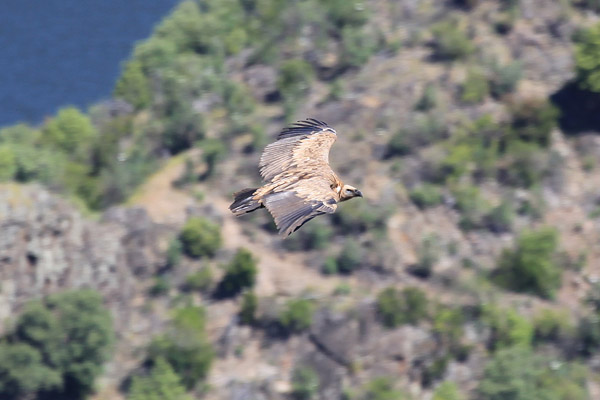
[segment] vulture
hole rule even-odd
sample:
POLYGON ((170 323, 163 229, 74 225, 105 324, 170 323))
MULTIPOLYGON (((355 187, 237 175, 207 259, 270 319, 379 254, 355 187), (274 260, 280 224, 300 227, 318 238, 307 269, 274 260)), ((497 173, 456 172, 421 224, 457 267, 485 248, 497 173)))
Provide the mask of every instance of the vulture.
POLYGON ((247 188, 233 194, 234 200, 229 208, 237 216, 265 207, 270 212, 281 235, 288 236, 314 217, 326 213, 330 214, 336 212, 337 204, 355 197, 362 197, 362 192, 354 187, 343 183, 329 165, 329 151, 337 136, 336 131, 324 122, 310 118, 291 125, 278 134, 277 140, 266 147, 261 156, 259 166, 260 173, 265 183, 260 188, 247 188))

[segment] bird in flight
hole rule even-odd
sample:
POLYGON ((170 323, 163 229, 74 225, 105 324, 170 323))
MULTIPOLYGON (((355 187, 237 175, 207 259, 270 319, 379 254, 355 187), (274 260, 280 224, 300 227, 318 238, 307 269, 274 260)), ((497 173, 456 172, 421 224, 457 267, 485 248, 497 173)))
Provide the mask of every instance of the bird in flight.
POLYGON ((337 136, 337 132, 324 122, 310 118, 303 121, 299 121, 286 128, 278 135, 277 140, 266 147, 262 154, 259 165, 260 173, 265 183, 260 188, 247 188, 235 193, 233 202, 229 208, 237 216, 265 207, 272 215, 280 234, 286 237, 298 229, 305 223, 318 215, 335 212, 338 203, 357 197, 362 197, 362 192, 354 187, 343 183, 329 166, 329 151, 337 136))

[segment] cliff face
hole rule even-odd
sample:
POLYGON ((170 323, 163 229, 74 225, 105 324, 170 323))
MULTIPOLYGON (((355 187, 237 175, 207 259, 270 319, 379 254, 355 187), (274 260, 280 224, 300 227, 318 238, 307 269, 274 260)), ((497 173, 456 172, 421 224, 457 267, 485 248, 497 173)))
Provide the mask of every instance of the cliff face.
POLYGON ((91 288, 100 291, 113 315, 115 328, 123 337, 141 327, 131 325, 138 315, 135 304, 144 287, 141 283, 164 265, 164 246, 161 241, 169 230, 152 222, 143 209, 135 208, 114 208, 107 211, 96 221, 82 215, 74 205, 38 185, 27 186, 3 183, 0 187, 0 330, 4 330, 26 301, 66 289, 91 288))

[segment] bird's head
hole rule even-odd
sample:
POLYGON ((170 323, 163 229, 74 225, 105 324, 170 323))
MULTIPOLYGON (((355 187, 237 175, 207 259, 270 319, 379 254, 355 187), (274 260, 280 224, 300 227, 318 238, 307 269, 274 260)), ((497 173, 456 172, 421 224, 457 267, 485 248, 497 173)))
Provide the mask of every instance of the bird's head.
POLYGON ((341 189, 340 192, 340 201, 345 201, 355 197, 363 197, 363 195, 361 191, 354 187, 353 186, 344 184, 341 189))

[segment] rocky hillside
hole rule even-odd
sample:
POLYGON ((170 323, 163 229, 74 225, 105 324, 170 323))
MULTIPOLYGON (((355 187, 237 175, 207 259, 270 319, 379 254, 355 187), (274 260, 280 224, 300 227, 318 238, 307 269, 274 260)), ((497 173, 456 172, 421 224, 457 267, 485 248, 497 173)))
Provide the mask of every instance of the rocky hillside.
POLYGON ((0 330, 0 393, 15 399, 43 399, 66 395, 71 376, 65 373, 63 385, 31 384, 12 365, 11 351, 24 343, 42 354, 29 363, 53 365, 41 340, 27 334, 30 300, 87 287, 99 292, 112 316, 115 340, 105 351, 104 372, 96 377, 93 398, 168 399, 559 399, 600 399, 600 285, 600 159, 598 8, 595 2, 533 0, 455 1, 230 0, 219 2, 183 1, 135 50, 115 88, 113 99, 84 112, 68 107, 39 127, 20 125, 0 129, 0 179, 13 182, 0 185, 0 330), (360 188, 366 197, 342 204, 335 215, 316 218, 283 242, 265 210, 236 219, 228 210, 232 192, 261 184, 257 168, 261 150, 288 122, 309 117, 324 120, 339 132, 330 160, 344 181, 360 188))

